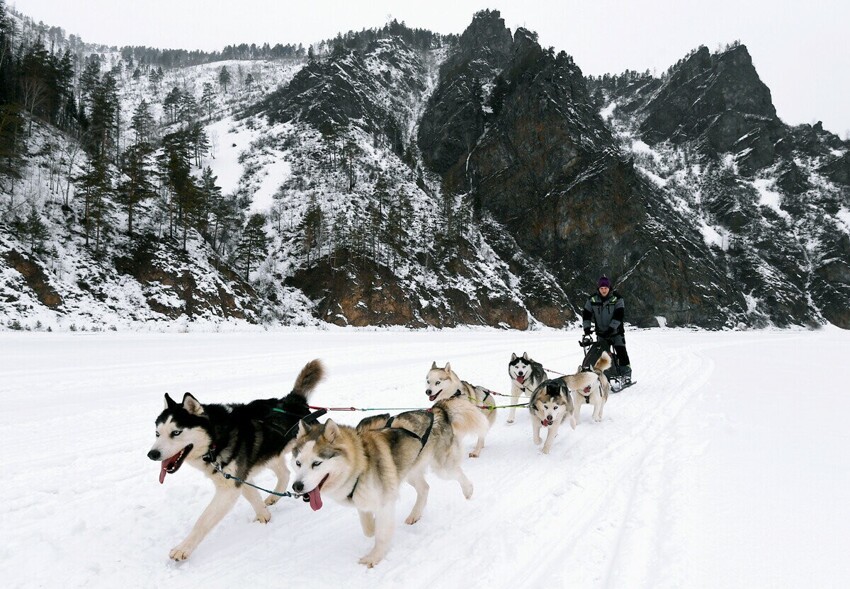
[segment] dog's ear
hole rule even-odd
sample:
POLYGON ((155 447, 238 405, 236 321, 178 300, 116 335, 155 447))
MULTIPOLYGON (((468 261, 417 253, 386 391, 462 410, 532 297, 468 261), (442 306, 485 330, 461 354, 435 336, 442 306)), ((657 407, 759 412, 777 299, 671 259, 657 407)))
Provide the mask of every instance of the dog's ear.
POLYGON ((524 352, 522 358, 527 361, 529 360, 529 358, 527 352, 524 352))
POLYGON ((169 393, 165 393, 164 397, 165 401, 165 409, 170 409, 175 407, 179 404, 173 400, 168 394, 169 393))
POLYGON ((438 368, 436 363, 434 360, 432 363, 432 366, 430 370, 434 370, 438 368))
POLYGON ((516 354, 514 353, 512 353, 511 362, 515 361, 518 358, 516 354))
POLYGON ((340 432, 339 427, 332 419, 328 419, 325 423, 325 427, 324 431, 322 435, 328 442, 333 442, 340 432))
POLYGON ((306 422, 303 419, 298 422, 298 438, 308 435, 312 428, 311 425, 306 422))
POLYGON ((448 362, 447 362, 443 370, 448 373, 452 372, 451 371, 450 363, 448 362))
POLYGON ((185 393, 183 398, 182 405, 185 410, 191 414, 199 416, 204 415, 204 409, 202 405, 194 396, 187 392, 185 393))

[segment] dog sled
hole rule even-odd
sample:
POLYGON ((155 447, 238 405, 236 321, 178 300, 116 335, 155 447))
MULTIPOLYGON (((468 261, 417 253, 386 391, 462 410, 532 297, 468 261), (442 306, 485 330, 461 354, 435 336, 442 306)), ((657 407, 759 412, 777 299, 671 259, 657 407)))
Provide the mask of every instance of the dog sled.
POLYGON ((593 371, 593 367, 603 352, 607 352, 612 358, 612 366, 604 372, 610 383, 612 393, 617 393, 628 387, 632 386, 637 383, 631 379, 631 375, 626 373, 620 366, 612 340, 597 334, 597 339, 594 341, 592 337, 588 335, 583 336, 579 343, 584 352, 584 356, 581 366, 581 371, 593 371))

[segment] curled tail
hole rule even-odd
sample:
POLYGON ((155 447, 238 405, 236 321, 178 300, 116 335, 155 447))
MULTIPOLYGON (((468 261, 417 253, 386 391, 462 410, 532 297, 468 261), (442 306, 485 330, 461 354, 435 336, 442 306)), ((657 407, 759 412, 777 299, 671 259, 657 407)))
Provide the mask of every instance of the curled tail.
POLYGON ((612 366, 612 359, 610 355, 606 352, 602 352, 599 358, 596 362, 593 367, 593 371, 598 374, 603 372, 612 366))
POLYGON ((324 376, 324 368, 320 360, 314 359, 306 364, 300 372, 293 385, 292 394, 307 398, 310 392, 314 389, 324 376))

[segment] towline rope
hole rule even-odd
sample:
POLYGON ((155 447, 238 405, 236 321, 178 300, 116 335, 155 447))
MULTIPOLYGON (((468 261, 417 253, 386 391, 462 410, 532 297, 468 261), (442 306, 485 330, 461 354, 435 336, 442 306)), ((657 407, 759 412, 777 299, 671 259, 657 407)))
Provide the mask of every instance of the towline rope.
MULTIPOLYGON (((332 412, 337 411, 345 412, 388 411, 406 411, 431 410, 433 407, 373 407, 369 408, 347 407, 328 407, 310 406, 308 407, 315 410, 322 409, 332 412)), ((521 404, 503 405, 495 405, 491 406, 485 405, 476 405, 477 408, 489 410, 514 407, 524 407, 528 405, 526 402, 521 404)))
POLYGON ((231 479, 259 490, 275 496, 284 497, 300 498, 302 495, 286 491, 282 492, 278 492, 264 488, 225 472, 217 462, 211 462, 212 466, 226 479, 231 479))

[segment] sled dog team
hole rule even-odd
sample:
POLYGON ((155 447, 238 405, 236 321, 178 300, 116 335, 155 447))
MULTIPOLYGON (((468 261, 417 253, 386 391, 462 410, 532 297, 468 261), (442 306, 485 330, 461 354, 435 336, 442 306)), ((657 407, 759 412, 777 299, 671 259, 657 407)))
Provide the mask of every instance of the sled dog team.
MULTIPOLYGON (((469 435, 477 439, 469 457, 479 457, 487 434, 496 419, 496 403, 490 390, 461 381, 448 362, 442 369, 434 362, 427 374, 427 395, 432 408, 366 417, 355 428, 338 424, 331 419, 318 424, 307 400, 325 372, 320 361, 314 360, 304 365, 287 397, 255 400, 245 404, 203 404, 187 392, 179 403, 165 393, 165 407, 156 420, 156 440, 147 457, 160 463, 159 483, 186 463, 204 472, 215 485, 215 494, 185 539, 168 553, 172 560, 186 560, 204 538, 234 506, 241 494, 252 505, 258 522, 267 523, 272 516, 267 507, 274 504, 289 486, 290 474, 283 456, 292 453, 293 491, 317 510, 322 507, 324 496, 357 509, 364 534, 375 539, 373 548, 358 561, 370 568, 379 563, 388 552, 394 531, 395 511, 401 483, 408 482, 416 491, 416 501, 404 523, 414 524, 421 518, 430 491, 425 475, 430 469, 442 478, 456 480, 467 500, 472 496, 473 486, 462 470, 462 440, 469 435), (274 491, 264 501, 250 480, 263 468, 269 468, 278 476, 274 491)), ((521 396, 528 396, 535 444, 541 444, 540 428, 548 429, 542 451, 547 455, 562 423, 567 420, 575 430, 582 404, 593 404, 593 419, 599 422, 611 388, 603 372, 612 365, 610 356, 604 352, 592 370, 549 380, 543 367, 525 354, 513 354, 508 367, 513 405, 517 405, 521 396)), ((510 408, 508 423, 515 420, 515 407, 510 408)))

